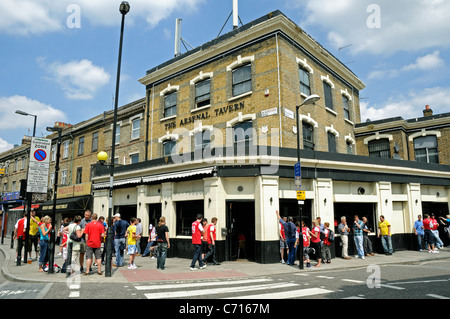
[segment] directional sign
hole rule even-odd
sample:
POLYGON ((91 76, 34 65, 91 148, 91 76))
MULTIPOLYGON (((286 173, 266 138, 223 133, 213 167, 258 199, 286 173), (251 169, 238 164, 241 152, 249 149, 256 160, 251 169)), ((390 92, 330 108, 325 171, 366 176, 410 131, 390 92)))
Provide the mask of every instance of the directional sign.
POLYGON ((51 144, 51 140, 43 138, 37 138, 33 137, 32 140, 30 150, 30 158, 28 171, 27 188, 27 192, 36 193, 47 193, 49 170, 49 166, 50 160, 48 154, 50 154, 51 144))
POLYGON ((299 191, 301 188, 301 169, 300 162, 297 162, 294 167, 295 173, 295 186, 297 191, 299 191))

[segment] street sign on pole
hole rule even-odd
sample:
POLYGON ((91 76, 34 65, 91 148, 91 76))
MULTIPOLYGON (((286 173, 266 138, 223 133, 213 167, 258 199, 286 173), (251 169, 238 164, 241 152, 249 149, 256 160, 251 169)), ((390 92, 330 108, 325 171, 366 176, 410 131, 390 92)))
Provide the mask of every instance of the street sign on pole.
POLYGON ((297 162, 294 167, 295 173, 295 183, 296 191, 300 191, 301 189, 301 169, 300 162, 297 162))
POLYGON ((27 192, 32 193, 47 193, 50 156, 51 143, 51 139, 39 138, 33 137, 31 142, 28 174, 27 185, 27 192))

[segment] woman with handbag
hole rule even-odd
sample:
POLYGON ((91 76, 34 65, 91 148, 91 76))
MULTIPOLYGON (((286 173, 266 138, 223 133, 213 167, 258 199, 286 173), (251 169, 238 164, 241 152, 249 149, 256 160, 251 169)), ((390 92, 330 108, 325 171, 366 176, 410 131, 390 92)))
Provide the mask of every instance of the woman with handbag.
POLYGON ((44 272, 43 268, 48 261, 48 249, 50 234, 49 234, 52 228, 52 226, 51 221, 52 221, 51 217, 47 216, 45 216, 42 220, 42 222, 39 228, 40 241, 39 242, 40 253, 39 262, 39 272, 44 272))
POLYGON ((78 215, 74 217, 73 223, 72 223, 67 226, 67 231, 69 235, 67 244, 70 245, 72 242, 72 247, 71 256, 72 256, 70 265, 71 273, 72 275, 75 270, 80 270, 79 262, 81 245, 81 238, 83 235, 83 231, 80 225, 79 225, 81 221, 82 217, 78 215))

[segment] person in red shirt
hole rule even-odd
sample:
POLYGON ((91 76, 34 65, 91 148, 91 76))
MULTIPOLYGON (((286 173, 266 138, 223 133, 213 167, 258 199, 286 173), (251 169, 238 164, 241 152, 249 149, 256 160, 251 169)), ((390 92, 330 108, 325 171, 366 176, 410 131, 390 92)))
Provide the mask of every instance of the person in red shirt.
POLYGON ((83 275, 87 275, 89 274, 93 256, 95 256, 96 261, 98 268, 98 274, 102 276, 101 265, 101 248, 102 238, 105 237, 105 231, 104 226, 102 222, 98 221, 98 215, 94 212, 91 217, 93 221, 87 224, 84 230, 84 234, 86 234, 86 242, 87 246, 86 251, 86 262, 87 266, 86 271, 83 275))
POLYGON ((27 223, 26 214, 24 213, 21 219, 19 219, 15 225, 13 240, 18 240, 18 244, 16 248, 16 259, 17 261, 21 257, 22 247, 25 247, 25 243, 26 237, 25 231, 27 223), (19 240, 21 240, 20 244, 19 240))
POLYGON ((330 226, 328 222, 325 222, 324 225, 324 231, 325 237, 323 241, 322 250, 321 254, 322 254, 325 263, 325 259, 326 259, 326 263, 331 263, 331 249, 330 251, 331 242, 328 240, 330 231, 329 226, 330 226))
MULTIPOLYGON (((285 249, 287 249, 287 254, 289 254, 289 249, 286 240, 285 232, 284 227, 282 223, 279 223, 279 227, 280 245, 280 250, 281 260, 280 262, 285 265, 284 254, 285 249)), ((283 219, 286 223, 287 221, 287 217, 283 217, 283 219)))
POLYGON ((204 231, 203 227, 201 222, 203 218, 203 214, 198 214, 196 219, 197 220, 192 223, 192 243, 194 247, 194 255, 190 266, 190 270, 193 271, 198 269, 195 266, 197 259, 199 263, 199 269, 204 269, 207 267, 206 266, 203 262, 201 257, 202 239, 202 234, 204 231))
POLYGON ((429 249, 429 253, 434 253, 438 252, 435 248, 436 243, 436 239, 432 231, 433 226, 433 222, 428 214, 424 214, 423 226, 424 228, 424 239, 429 249))
POLYGON ((304 221, 302 221, 302 231, 303 249, 303 255, 304 259, 307 263, 307 268, 309 268, 311 267, 309 255, 310 251, 311 251, 310 246, 310 234, 309 236, 310 230, 306 225, 304 221))
POLYGON ((321 249, 320 245, 321 241, 320 236, 320 229, 318 220, 313 220, 312 222, 313 224, 312 231, 309 232, 311 236, 311 247, 315 249, 317 259, 318 263, 314 266, 316 267, 320 267, 321 265, 321 260, 322 258, 321 253, 321 249))
POLYGON ((203 260, 203 261, 206 265, 207 258, 208 259, 211 255, 213 260, 213 265, 220 265, 216 258, 215 248, 216 244, 216 233, 217 229, 216 227, 218 218, 214 217, 211 220, 211 224, 207 225, 205 232, 207 240, 208 246, 208 251, 205 256, 203 260))

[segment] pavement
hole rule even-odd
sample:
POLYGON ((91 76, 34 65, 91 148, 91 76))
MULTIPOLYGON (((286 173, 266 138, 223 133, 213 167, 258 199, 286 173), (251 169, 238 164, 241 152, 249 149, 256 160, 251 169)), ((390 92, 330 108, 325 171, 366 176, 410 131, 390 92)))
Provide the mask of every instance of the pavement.
MULTIPOLYGON (((92 266, 92 271, 88 276, 81 275, 76 279, 82 282, 103 283, 132 283, 173 280, 191 280, 220 279, 255 276, 268 276, 277 274, 312 273, 334 270, 349 270, 373 265, 404 264, 419 263, 450 258, 450 246, 439 250, 439 253, 430 253, 426 251, 421 252, 408 250, 398 251, 391 255, 378 254, 362 259, 353 257, 349 260, 338 258, 333 258, 330 264, 324 264, 319 268, 314 267, 316 262, 312 261, 313 267, 307 268, 304 263, 304 269, 279 263, 267 264, 262 264, 242 259, 235 261, 227 261, 215 266, 209 263, 206 268, 201 270, 191 271, 189 267, 191 260, 184 258, 167 258, 166 263, 167 270, 156 270, 156 260, 149 257, 136 256, 135 261, 137 269, 128 271, 127 266, 121 267, 112 267, 111 276, 107 277, 103 274, 106 267, 102 266, 103 275, 98 275, 96 266, 92 266)), ((31 264, 23 263, 19 266, 16 265, 15 250, 10 248, 10 244, 0 244, 0 250, 5 258, 4 263, 1 267, 2 274, 8 281, 23 282, 50 283, 67 282, 66 273, 57 273, 49 274, 45 272, 38 272, 38 262, 33 260, 31 264)), ((61 267, 63 263, 62 258, 55 253, 55 263, 61 267)), ((125 255, 125 262, 129 257, 125 255)), ((32 255, 33 259, 35 255, 33 251, 32 255)), ((60 247, 57 246, 57 253, 60 247)))

